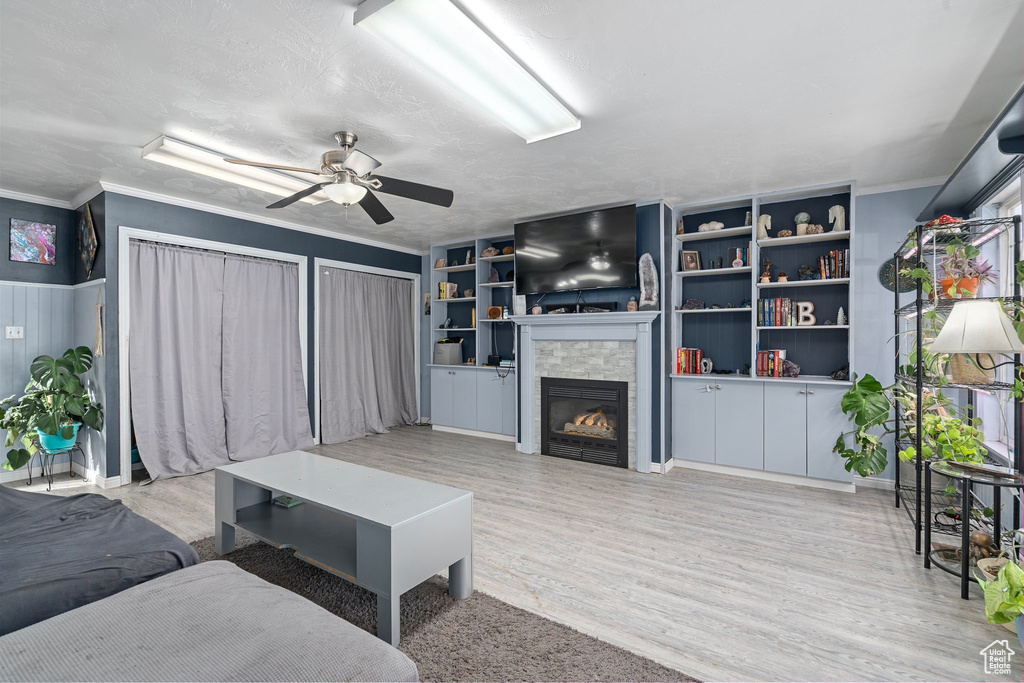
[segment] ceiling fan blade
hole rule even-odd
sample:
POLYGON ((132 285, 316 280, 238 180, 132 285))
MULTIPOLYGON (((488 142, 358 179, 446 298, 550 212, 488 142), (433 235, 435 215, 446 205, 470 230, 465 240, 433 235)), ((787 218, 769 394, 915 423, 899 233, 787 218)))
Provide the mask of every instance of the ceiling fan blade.
POLYGON ((310 186, 290 196, 280 200, 266 207, 269 209, 276 209, 288 206, 320 190, 332 182, 326 182, 310 186))
POLYGON ((384 206, 376 196, 368 189, 366 193, 358 203, 378 226, 391 221, 394 217, 384 206))
POLYGON ((224 161, 234 164, 251 166, 263 168, 297 172, 309 173, 317 175, 323 175, 322 171, 274 164, 268 164, 229 158, 223 158, 224 161))
POLYGON ((449 207, 453 204, 454 195, 453 191, 383 176, 375 175, 371 177, 379 180, 382 184, 378 191, 444 207, 449 207))
POLYGON ((358 150, 353 149, 349 153, 344 162, 344 166, 352 171, 358 176, 363 176, 371 172, 381 166, 381 162, 358 150))

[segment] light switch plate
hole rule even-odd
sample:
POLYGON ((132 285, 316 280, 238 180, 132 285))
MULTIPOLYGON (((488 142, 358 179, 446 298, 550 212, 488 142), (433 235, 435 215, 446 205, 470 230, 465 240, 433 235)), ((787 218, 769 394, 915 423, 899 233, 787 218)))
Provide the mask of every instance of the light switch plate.
POLYGON ((24 328, 21 326, 5 326, 5 339, 24 339, 24 328))

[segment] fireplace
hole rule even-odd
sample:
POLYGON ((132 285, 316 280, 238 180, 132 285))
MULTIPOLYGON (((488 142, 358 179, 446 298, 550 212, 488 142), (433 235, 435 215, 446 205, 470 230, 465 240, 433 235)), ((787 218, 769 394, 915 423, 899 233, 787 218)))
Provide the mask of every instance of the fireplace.
POLYGON ((624 468, 628 468, 628 382, 623 382, 541 377, 541 452, 547 455, 624 468))

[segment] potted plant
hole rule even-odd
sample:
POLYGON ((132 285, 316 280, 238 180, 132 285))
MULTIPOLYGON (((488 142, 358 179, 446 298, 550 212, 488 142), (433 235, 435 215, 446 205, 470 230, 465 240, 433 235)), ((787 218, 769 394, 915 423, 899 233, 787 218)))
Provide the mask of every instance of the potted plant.
POLYGON ((1007 625, 1013 623, 1022 646, 1024 646, 1024 570, 1016 562, 1010 561, 1002 566, 994 580, 988 581, 976 578, 984 591, 986 616, 990 623, 1007 625))
POLYGON ((978 288, 983 283, 996 283, 992 266, 987 260, 979 259, 980 251, 976 246, 965 244, 958 239, 948 245, 946 249, 946 255, 940 264, 943 276, 941 282, 941 295, 945 298, 968 298, 976 296, 978 288))
POLYGON ((102 405, 92 402, 78 375, 92 368, 93 354, 87 347, 81 346, 67 351, 57 359, 45 355, 37 357, 30 366, 31 379, 19 400, 12 396, 0 401, 0 428, 7 430, 6 447, 11 448, 20 442, 20 446, 9 450, 3 469, 15 470, 27 464, 40 448, 48 452, 63 452, 71 449, 77 438, 78 429, 83 423, 98 430, 102 427, 103 419, 102 405))

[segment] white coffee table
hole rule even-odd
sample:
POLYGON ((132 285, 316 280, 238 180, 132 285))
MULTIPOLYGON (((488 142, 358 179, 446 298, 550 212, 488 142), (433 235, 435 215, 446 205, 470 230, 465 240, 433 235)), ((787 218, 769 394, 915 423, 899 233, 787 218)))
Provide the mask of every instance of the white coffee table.
POLYGON ((223 555, 235 549, 235 529, 241 529, 276 547, 295 549, 295 556, 377 594, 378 637, 396 646, 399 642, 399 596, 447 567, 449 571, 449 595, 464 599, 472 593, 472 553, 473 493, 303 452, 290 452, 216 468, 215 477, 216 552, 223 555), (291 509, 272 504, 272 499, 281 494, 305 501, 291 509))

